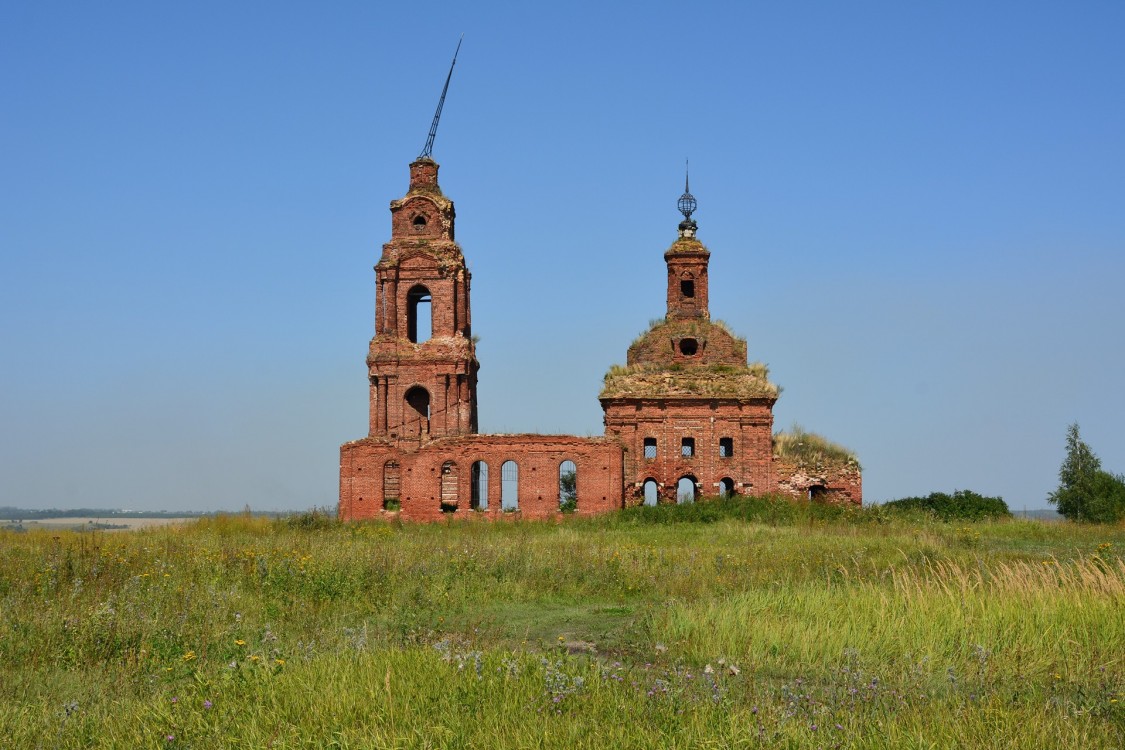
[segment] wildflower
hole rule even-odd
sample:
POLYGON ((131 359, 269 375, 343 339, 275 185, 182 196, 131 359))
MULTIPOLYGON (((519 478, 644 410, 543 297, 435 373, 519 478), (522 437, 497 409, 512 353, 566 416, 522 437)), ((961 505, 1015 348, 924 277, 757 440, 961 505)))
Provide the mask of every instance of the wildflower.
POLYGON ((212 703, 209 699, 204 701, 203 705, 204 709, 208 709, 212 708, 212 703))
POLYGON ((279 659, 275 659, 275 663, 279 666, 281 666, 285 664, 285 660, 283 659, 277 658, 279 659))
POLYGON ((248 658, 253 662, 257 662, 261 658, 257 655, 252 655, 248 658))
POLYGON ((173 742, 175 740, 175 736, 172 734, 168 734, 165 739, 169 742, 173 742))
POLYGON ((182 657, 183 662, 189 662, 196 659, 196 655, 194 651, 188 650, 182 657))
POLYGON ((178 697, 174 697, 170 699, 170 703, 173 704, 177 704, 178 702, 178 697))
POLYGON ((240 646, 245 646, 246 644, 245 640, 241 639, 234 640, 236 645, 242 647, 240 646))

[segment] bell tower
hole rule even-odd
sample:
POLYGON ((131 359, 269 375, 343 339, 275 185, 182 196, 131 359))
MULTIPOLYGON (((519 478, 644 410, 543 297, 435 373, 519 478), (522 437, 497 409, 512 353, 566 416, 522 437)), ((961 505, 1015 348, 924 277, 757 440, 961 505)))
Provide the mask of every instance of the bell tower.
POLYGON ((370 345, 367 361, 370 384, 370 437, 423 442, 431 438, 475 433, 477 428, 476 381, 478 366, 471 330, 469 295, 471 277, 454 234, 454 203, 443 195, 437 182, 438 164, 428 157, 421 157, 410 164, 410 186, 404 198, 390 202, 392 232, 376 267, 376 332, 370 345))
POLYGON ((458 43, 422 154, 411 165, 407 195, 391 202, 391 236, 376 267, 376 328, 367 359, 370 387, 369 436, 397 441, 424 443, 428 439, 476 433, 477 427, 476 381, 478 366, 471 330, 469 297, 470 275, 455 236, 455 211, 453 202, 444 196, 438 184, 438 165, 431 157, 436 132, 461 43, 458 43))
POLYGON ((690 192, 688 176, 685 172, 685 191, 676 204, 685 219, 679 223, 679 237, 665 253, 668 273, 667 292, 667 317, 668 321, 696 319, 709 320, 708 295, 708 272, 709 250, 696 238, 697 224, 691 217, 697 206, 696 201, 690 192))

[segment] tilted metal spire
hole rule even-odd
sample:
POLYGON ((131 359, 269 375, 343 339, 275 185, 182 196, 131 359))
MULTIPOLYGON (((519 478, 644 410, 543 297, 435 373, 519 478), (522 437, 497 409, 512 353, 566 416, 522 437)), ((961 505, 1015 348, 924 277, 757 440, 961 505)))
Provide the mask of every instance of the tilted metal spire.
POLYGON ((463 38, 464 34, 462 34, 454 54, 450 69, 441 94, 425 146, 418 158, 430 158, 432 153, 433 146, 439 122, 452 74, 463 38))

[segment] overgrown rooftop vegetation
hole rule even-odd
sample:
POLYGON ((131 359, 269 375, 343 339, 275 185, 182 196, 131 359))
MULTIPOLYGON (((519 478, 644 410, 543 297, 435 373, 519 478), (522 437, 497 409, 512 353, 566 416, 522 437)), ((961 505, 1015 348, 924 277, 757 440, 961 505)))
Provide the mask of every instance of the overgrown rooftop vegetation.
POLYGON ((678 397, 776 399, 781 391, 768 377, 768 367, 762 363, 751 363, 743 367, 722 364, 699 367, 687 367, 644 363, 630 366, 614 365, 605 376, 600 398, 620 398, 674 396, 678 397))
POLYGON ((854 452, 816 433, 806 431, 798 425, 794 425, 788 432, 780 431, 773 436, 773 455, 801 466, 814 467, 833 465, 853 466, 857 469, 861 468, 854 452))

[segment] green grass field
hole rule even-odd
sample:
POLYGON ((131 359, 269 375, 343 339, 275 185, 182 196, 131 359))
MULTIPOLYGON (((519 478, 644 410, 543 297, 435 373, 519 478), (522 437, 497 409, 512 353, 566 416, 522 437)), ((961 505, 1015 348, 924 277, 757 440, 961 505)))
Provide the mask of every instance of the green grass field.
POLYGON ((683 508, 639 509, 611 517, 550 523, 339 524, 315 513, 279 521, 233 516, 156 529, 114 533, 0 532, 0 746, 20 748, 116 747, 125 748, 685 748, 756 747, 863 748, 1123 748, 1125 737, 1125 528, 1013 521, 956 525, 868 510, 850 511, 745 500, 683 508))

